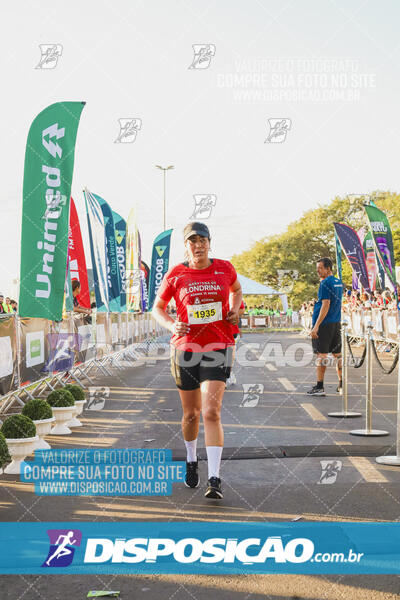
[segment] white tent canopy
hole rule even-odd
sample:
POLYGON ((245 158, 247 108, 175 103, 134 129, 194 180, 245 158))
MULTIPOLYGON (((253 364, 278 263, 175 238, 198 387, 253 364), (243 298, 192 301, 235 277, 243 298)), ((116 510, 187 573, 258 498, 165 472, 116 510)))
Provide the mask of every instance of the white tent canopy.
POLYGON ((242 275, 238 273, 238 279, 241 285, 243 294, 260 295, 279 295, 281 300, 284 312, 288 309, 287 295, 279 292, 270 287, 253 280, 242 275))

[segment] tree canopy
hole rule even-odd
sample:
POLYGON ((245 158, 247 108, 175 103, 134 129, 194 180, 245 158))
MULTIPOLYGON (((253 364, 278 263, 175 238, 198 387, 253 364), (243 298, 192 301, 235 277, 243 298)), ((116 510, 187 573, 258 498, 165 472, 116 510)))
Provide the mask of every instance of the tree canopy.
MULTIPOLYGON (((232 262, 239 273, 277 289, 289 282, 280 280, 278 270, 298 271, 298 279, 292 281, 293 287, 289 297, 296 309, 301 303, 315 297, 319 281, 316 271, 316 261, 323 256, 329 257, 335 262, 334 222, 343 222, 357 230, 368 226, 363 204, 370 198, 388 216, 392 231, 396 264, 400 264, 400 194, 377 191, 367 196, 357 196, 336 197, 328 204, 319 206, 315 209, 306 211, 301 218, 289 224, 284 232, 264 238, 254 243, 250 249, 232 257, 232 262)), ((351 286, 351 268, 342 254, 343 280, 346 285, 351 286)))

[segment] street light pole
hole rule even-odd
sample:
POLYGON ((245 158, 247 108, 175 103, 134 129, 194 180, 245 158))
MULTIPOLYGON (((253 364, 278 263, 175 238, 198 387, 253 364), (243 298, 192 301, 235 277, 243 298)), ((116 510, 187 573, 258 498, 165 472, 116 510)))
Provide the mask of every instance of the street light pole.
POLYGON ((159 165, 155 166, 163 171, 163 181, 164 185, 163 192, 163 231, 167 230, 166 229, 166 171, 174 168, 173 164, 168 166, 169 167, 163 167, 159 165))

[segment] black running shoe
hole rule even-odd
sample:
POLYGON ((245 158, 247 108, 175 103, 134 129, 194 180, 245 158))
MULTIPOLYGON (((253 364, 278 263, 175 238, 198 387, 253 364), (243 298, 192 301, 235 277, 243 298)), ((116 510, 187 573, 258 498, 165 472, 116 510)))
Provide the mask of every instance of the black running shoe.
POLYGON ((341 385, 339 384, 336 389, 336 393, 337 392, 341 395, 343 395, 343 389, 341 385))
POLYGON ((325 396, 325 393, 324 388, 320 388, 316 386, 315 385, 312 389, 306 392, 307 395, 320 396, 325 396))
POLYGON ((186 467, 185 484, 187 487, 194 488, 198 487, 200 481, 198 471, 198 459, 194 462, 186 462, 186 467))
POLYGON ((207 489, 205 493, 205 497, 209 498, 222 499, 223 497, 221 486, 221 479, 216 477, 212 477, 207 481, 208 485, 207 489))

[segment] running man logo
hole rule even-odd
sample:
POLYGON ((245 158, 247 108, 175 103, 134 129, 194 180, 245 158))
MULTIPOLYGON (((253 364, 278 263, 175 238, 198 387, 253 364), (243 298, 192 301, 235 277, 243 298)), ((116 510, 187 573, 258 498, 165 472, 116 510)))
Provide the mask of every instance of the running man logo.
POLYGON ((43 567, 67 567, 72 563, 76 547, 80 546, 82 538, 82 532, 79 530, 54 529, 50 530, 46 530, 50 541, 50 548, 46 559, 42 566, 43 567))
POLYGON ((155 248, 160 258, 162 257, 167 247, 168 246, 156 246, 155 248))
POLYGON ((134 269, 130 270, 125 270, 125 279, 126 285, 129 290, 129 293, 134 294, 139 294, 141 281, 144 276, 143 270, 139 269, 134 269))
POLYGON ((53 69, 57 66, 59 57, 62 56, 63 46, 59 44, 40 44, 39 47, 41 53, 41 57, 36 69, 53 69))
POLYGON ((320 462, 322 471, 320 479, 317 483, 320 484, 332 484, 336 482, 338 474, 341 470, 342 466, 342 462, 334 460, 335 461, 328 461, 322 460, 320 462))
POLYGON ((299 274, 297 270, 289 270, 277 269, 278 281, 278 288, 281 293, 291 293, 293 290, 294 281, 298 279, 299 274))
POLYGON ((207 219, 211 216, 212 208, 216 205, 217 197, 215 194, 197 194, 193 196, 195 202, 195 206, 193 212, 189 218, 189 220, 196 219, 207 219))
POLYGON ((248 384, 242 384, 243 390, 243 398, 239 407, 254 407, 258 405, 260 394, 262 394, 264 389, 264 385, 260 383, 252 383, 248 384))
POLYGON ((291 128, 291 119, 287 118, 274 118, 272 119, 268 119, 269 129, 269 133, 264 143, 281 143, 285 141, 288 132, 291 128))
POLYGON ((194 57, 189 69, 206 69, 210 66, 211 60, 215 55, 216 51, 216 46, 213 44, 194 44, 192 46, 194 53, 194 57))
POLYGON ((105 400, 110 397, 110 388, 106 387, 91 386, 89 389, 89 399, 86 408, 88 410, 102 410, 105 404, 105 400))
POLYGON ((120 130, 118 135, 114 143, 133 143, 136 139, 137 133, 142 127, 142 120, 139 118, 122 118, 118 119, 120 130))

